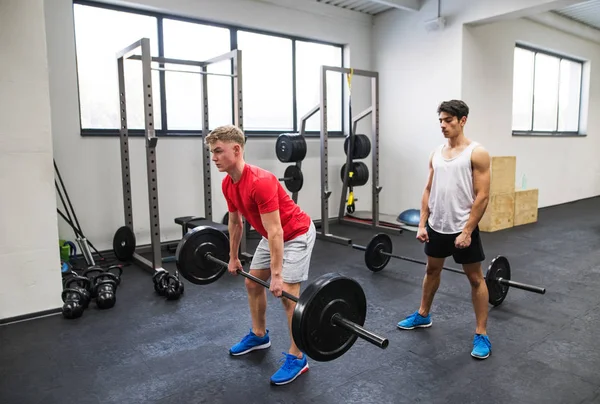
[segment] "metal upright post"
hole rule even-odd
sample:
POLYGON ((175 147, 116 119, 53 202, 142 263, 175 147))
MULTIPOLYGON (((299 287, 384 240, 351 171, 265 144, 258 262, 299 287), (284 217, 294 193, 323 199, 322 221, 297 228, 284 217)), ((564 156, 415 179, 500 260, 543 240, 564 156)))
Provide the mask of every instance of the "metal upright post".
POLYGON ((352 240, 348 238, 332 235, 329 229, 329 199, 331 192, 328 187, 328 141, 327 118, 327 89, 326 74, 329 67, 322 65, 320 79, 321 84, 320 99, 321 128, 320 137, 321 159, 321 230, 317 232, 317 237, 323 239, 346 245, 351 244, 352 240))
MULTIPOLYGON (((235 113, 234 116, 234 125, 239 128, 242 132, 244 131, 243 112, 243 92, 242 69, 242 50, 235 50, 233 57, 233 92, 234 96, 233 103, 235 113)), ((240 243, 240 254, 248 259, 252 259, 252 254, 247 253, 247 226, 243 222, 243 230, 240 243)))
POLYGON ((120 115, 121 119, 120 130, 121 174, 122 172, 123 199, 124 215, 125 225, 129 227, 132 232, 134 231, 133 225, 132 204, 130 165, 127 116, 126 107, 125 74, 124 76, 124 57, 122 56, 117 59, 118 71, 119 97, 120 99, 120 115))
POLYGON ((371 78, 371 110, 372 133, 374 146, 372 149, 372 169, 373 173, 372 184, 372 210, 373 214, 372 223, 374 228, 379 228, 379 195, 382 189, 379 185, 379 77, 378 72, 374 72, 374 77, 371 78))
MULTIPOLYGON (((201 77, 202 85, 202 95, 201 99, 203 115, 202 142, 203 151, 202 155, 203 161, 204 207, 204 218, 212 222, 212 184, 211 167, 210 162, 211 162, 209 146, 204 142, 210 131, 208 99, 208 75, 202 73, 201 77)), ((207 71, 207 67, 202 65, 201 70, 203 72, 207 71)))
POLYGON ((329 199, 331 192, 328 188, 328 140, 327 117, 327 93, 326 76, 327 70, 325 66, 322 66, 320 77, 321 90, 320 88, 321 104, 320 110, 321 120, 320 149, 321 163, 321 219, 322 233, 325 235, 329 234, 329 199))
POLYGON ((155 270, 162 268, 162 263, 160 233, 159 208, 157 175, 156 150, 157 140, 154 123, 153 102, 151 67, 151 56, 150 43, 148 37, 141 40, 142 58, 143 86, 146 139, 146 147, 147 169, 149 204, 150 230, 152 252, 152 266, 155 270))

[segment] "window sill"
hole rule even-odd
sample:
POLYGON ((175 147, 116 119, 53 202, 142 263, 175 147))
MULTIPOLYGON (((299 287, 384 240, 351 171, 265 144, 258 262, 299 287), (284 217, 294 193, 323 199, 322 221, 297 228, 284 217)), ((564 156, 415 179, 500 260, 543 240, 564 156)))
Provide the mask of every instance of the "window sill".
POLYGON ((587 137, 587 134, 584 134, 576 132, 561 132, 529 131, 513 131, 511 136, 520 137, 573 137, 580 138, 587 137))

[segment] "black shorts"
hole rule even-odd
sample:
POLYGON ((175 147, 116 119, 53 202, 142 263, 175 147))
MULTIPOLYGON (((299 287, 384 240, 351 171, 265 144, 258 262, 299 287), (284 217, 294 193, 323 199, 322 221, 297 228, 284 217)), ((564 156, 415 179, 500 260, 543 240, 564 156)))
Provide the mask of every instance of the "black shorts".
POLYGON ((460 249, 455 246, 455 240, 461 233, 451 234, 445 234, 439 233, 430 228, 428 223, 426 227, 428 234, 429 242, 425 243, 424 251, 427 256, 435 258, 444 258, 452 256, 457 264, 470 264, 484 261, 485 257, 478 227, 471 233, 471 242, 469 248, 460 249))

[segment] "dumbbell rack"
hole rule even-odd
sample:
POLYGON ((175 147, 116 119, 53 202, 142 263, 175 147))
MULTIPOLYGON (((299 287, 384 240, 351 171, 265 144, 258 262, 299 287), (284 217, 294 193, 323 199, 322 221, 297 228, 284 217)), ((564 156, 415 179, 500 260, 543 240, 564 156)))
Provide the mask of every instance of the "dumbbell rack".
POLYGON ((329 228, 329 198, 331 194, 328 182, 328 140, 327 117, 327 72, 329 71, 341 73, 347 75, 351 74, 370 78, 371 84, 371 105, 355 116, 351 116, 350 137, 341 196, 339 216, 337 222, 343 224, 397 234, 402 230, 381 224, 379 217, 379 195, 382 189, 379 184, 379 72, 322 65, 321 74, 320 104, 316 109, 320 110, 321 124, 321 133, 320 137, 321 149, 321 214, 322 228, 317 233, 318 238, 346 245, 353 244, 351 239, 331 234, 329 228), (353 135, 356 131, 357 123, 369 116, 371 117, 372 142, 372 220, 370 224, 349 220, 345 217, 344 208, 348 190, 348 184, 349 170, 352 164, 352 153, 354 140, 353 135))
MULTIPOLYGON (((217 226, 221 224, 212 222, 212 198, 210 164, 210 151, 204 140, 209 131, 207 90, 208 84, 207 75, 212 75, 207 70, 207 65, 232 59, 235 74, 231 74, 234 91, 238 94, 234 98, 234 106, 237 112, 234 116, 234 125, 243 130, 242 95, 241 50, 234 50, 206 61, 183 60, 151 56, 149 38, 142 38, 117 53, 117 59, 121 123, 120 128, 120 143, 125 225, 117 231, 113 245, 118 245, 117 241, 128 245, 130 258, 141 267, 152 272, 164 271, 161 247, 173 243, 160 243, 160 230, 156 154, 157 137, 154 122, 153 95, 151 70, 168 71, 164 68, 152 68, 151 63, 192 66, 200 69, 195 72, 191 71, 186 73, 198 73, 202 78, 203 148, 204 193, 205 197, 203 222, 217 226), (130 160, 125 91, 125 59, 141 61, 143 85, 147 171, 149 206, 151 260, 147 259, 135 251, 135 239, 133 223, 130 166, 130 160), (141 55, 132 55, 133 52, 141 48, 141 55)), ((192 222, 196 222, 201 218, 187 217, 181 222, 184 235, 192 222)), ((246 237, 244 232, 240 245, 241 255, 245 257, 252 257, 246 252, 246 237)))

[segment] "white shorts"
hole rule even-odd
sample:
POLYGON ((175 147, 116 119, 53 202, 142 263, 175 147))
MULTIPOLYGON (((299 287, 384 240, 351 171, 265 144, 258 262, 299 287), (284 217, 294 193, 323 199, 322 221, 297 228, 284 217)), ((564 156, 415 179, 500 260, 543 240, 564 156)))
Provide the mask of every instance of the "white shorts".
MULTIPOLYGON (((283 259, 282 274, 282 278, 285 283, 296 283, 308 280, 308 277, 311 257, 316 238, 316 230, 312 220, 309 229, 305 234, 300 235, 293 239, 284 242, 283 259)), ((268 239, 263 237, 259 243, 253 256, 250 269, 270 269, 271 261, 268 239)))

